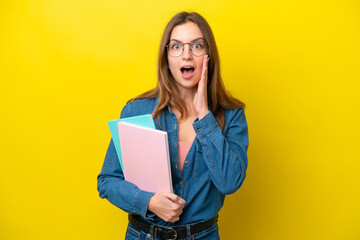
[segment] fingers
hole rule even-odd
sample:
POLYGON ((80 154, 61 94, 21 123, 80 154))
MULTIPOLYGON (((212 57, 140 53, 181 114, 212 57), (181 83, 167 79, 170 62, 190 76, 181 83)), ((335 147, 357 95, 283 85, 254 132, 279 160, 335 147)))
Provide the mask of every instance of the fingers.
POLYGON ((167 198, 174 202, 175 203, 179 204, 180 205, 184 205, 185 203, 185 201, 181 198, 175 194, 167 192, 166 194, 167 198))
POLYGON ((209 59, 208 55, 205 55, 203 59, 202 72, 200 80, 198 84, 198 91, 203 92, 205 93, 207 89, 207 85, 208 79, 207 80, 208 72, 208 63, 209 59))
POLYGON ((161 193, 156 193, 150 200, 149 204, 148 209, 154 213, 165 221, 170 222, 174 222, 179 221, 179 217, 182 213, 182 209, 183 209, 185 205, 185 201, 183 199, 172 193, 166 192, 159 192, 161 193))
POLYGON ((180 216, 181 215, 183 211, 182 212, 183 207, 174 203, 172 204, 174 204, 168 211, 165 217, 165 221, 171 222, 175 222, 179 220, 180 216))
POLYGON ((209 60, 209 56, 207 55, 205 55, 203 59, 203 74, 206 70, 207 71, 208 64, 209 60))
POLYGON ((174 194, 171 194, 171 193, 166 196, 169 201, 168 204, 166 211, 166 213, 163 219, 168 222, 172 222, 173 223, 180 220, 180 215, 181 215, 183 211, 182 210, 185 204, 185 201, 181 198, 174 194))
POLYGON ((194 96, 193 105, 195 110, 197 114, 198 119, 202 119, 209 111, 208 106, 207 94, 208 76, 208 65, 209 59, 208 55, 205 55, 203 59, 202 73, 200 81, 199 81, 197 90, 195 95, 194 96))
POLYGON ((209 57, 208 55, 205 55, 203 59, 202 74, 202 79, 207 82, 208 67, 209 57))

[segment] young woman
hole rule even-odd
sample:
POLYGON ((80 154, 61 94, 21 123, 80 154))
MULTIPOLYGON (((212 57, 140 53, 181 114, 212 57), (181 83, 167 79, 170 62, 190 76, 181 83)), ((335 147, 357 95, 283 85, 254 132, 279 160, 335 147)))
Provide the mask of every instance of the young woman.
POLYGON ((143 191, 130 182, 125 181, 112 140, 110 143, 101 172, 98 177, 98 190, 101 198, 106 198, 114 205, 129 213, 129 223, 125 239, 219 239, 217 220, 217 215, 224 202, 225 195, 233 193, 242 185, 246 174, 247 164, 248 131, 244 111, 244 104, 227 93, 220 75, 220 66, 218 53, 214 37, 210 27, 205 19, 197 13, 181 12, 174 16, 167 25, 161 40, 158 64, 158 82, 155 88, 129 101, 122 110, 121 118, 152 113, 157 129, 167 131, 168 137, 174 193, 166 192, 154 193, 143 191))

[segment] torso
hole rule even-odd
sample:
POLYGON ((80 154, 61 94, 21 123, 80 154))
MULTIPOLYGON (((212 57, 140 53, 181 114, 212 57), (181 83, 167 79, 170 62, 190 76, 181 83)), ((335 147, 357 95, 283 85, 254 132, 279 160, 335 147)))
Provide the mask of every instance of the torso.
MULTIPOLYGON (((192 117, 185 118, 180 124, 174 117, 175 111, 169 105, 158 117, 154 118, 155 129, 167 131, 169 143, 169 151, 171 166, 172 181, 174 189, 174 193, 182 198, 189 203, 184 210, 178 224, 183 225, 194 222, 204 221, 218 214, 224 202, 225 194, 221 193, 214 183, 211 174, 219 175, 219 171, 210 172, 205 157, 210 155, 204 154, 203 150, 207 149, 212 157, 209 162, 215 168, 223 168, 222 161, 223 157, 215 157, 221 154, 213 147, 202 146, 201 139, 194 141, 196 135, 192 125, 197 116, 191 113, 192 117), (186 141, 188 140, 192 141, 192 145, 186 157, 189 162, 184 166, 183 173, 176 169, 176 164, 178 163, 179 145, 178 141, 186 141)), ((242 109, 224 110, 224 120, 230 124, 223 133, 219 128, 214 129, 211 135, 207 135, 206 137, 209 144, 216 142, 222 145, 222 137, 228 137, 231 131, 236 131, 242 128, 241 135, 234 139, 235 144, 239 144, 245 154, 248 142, 247 137, 247 129, 246 120, 242 109), (226 130, 233 127, 230 132, 226 130)), ((152 98, 133 101, 125 106, 122 112, 122 118, 147 114, 151 114, 154 110, 158 103, 158 98, 152 98)), ((210 131, 217 124, 211 117, 206 120, 208 125, 201 124, 204 131, 210 131)), ((152 223, 169 226, 162 220, 156 217, 152 223)), ((111 160, 115 169, 120 167, 117 160, 111 160)), ((116 153, 111 153, 112 157, 116 157, 116 153)), ((247 159, 243 159, 244 163, 247 163, 247 159)), ((113 147, 111 151, 116 151, 113 147)), ((234 171, 229 171, 229 173, 234 173, 234 171)), ((246 170, 245 164, 243 169, 246 170)), ((215 180, 219 179, 216 176, 215 180)))

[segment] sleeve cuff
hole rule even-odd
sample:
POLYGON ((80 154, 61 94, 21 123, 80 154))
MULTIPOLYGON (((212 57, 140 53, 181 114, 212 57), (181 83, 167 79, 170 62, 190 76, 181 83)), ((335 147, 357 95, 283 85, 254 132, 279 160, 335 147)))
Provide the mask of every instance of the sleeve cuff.
POLYGON ((138 213, 143 217, 148 220, 152 220, 154 218, 155 214, 151 212, 148 211, 148 205, 151 198, 154 194, 154 193, 143 191, 139 191, 135 199, 135 208, 136 208, 138 213))
POLYGON ((200 137, 200 138, 206 135, 207 135, 213 131, 219 126, 216 120, 211 111, 208 111, 210 112, 201 119, 196 119, 193 123, 193 127, 198 137, 200 137))

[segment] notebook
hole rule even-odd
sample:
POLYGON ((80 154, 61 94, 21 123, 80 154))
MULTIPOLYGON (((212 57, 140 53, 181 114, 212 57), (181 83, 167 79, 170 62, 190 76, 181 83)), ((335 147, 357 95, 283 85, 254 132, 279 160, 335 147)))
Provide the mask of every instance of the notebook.
POLYGON ((109 121, 108 123, 112 138, 119 161, 122 169, 123 169, 123 167, 121 155, 121 151, 119 137, 118 126, 118 122, 126 122, 154 129, 155 127, 152 116, 151 114, 144 114, 146 115, 142 115, 131 117, 114 120, 109 121))
POLYGON ((119 135, 125 180, 133 183, 142 190, 150 192, 159 192, 164 191, 173 192, 171 173, 170 157, 169 152, 167 132, 155 129, 148 128, 123 122, 118 122, 119 135))

